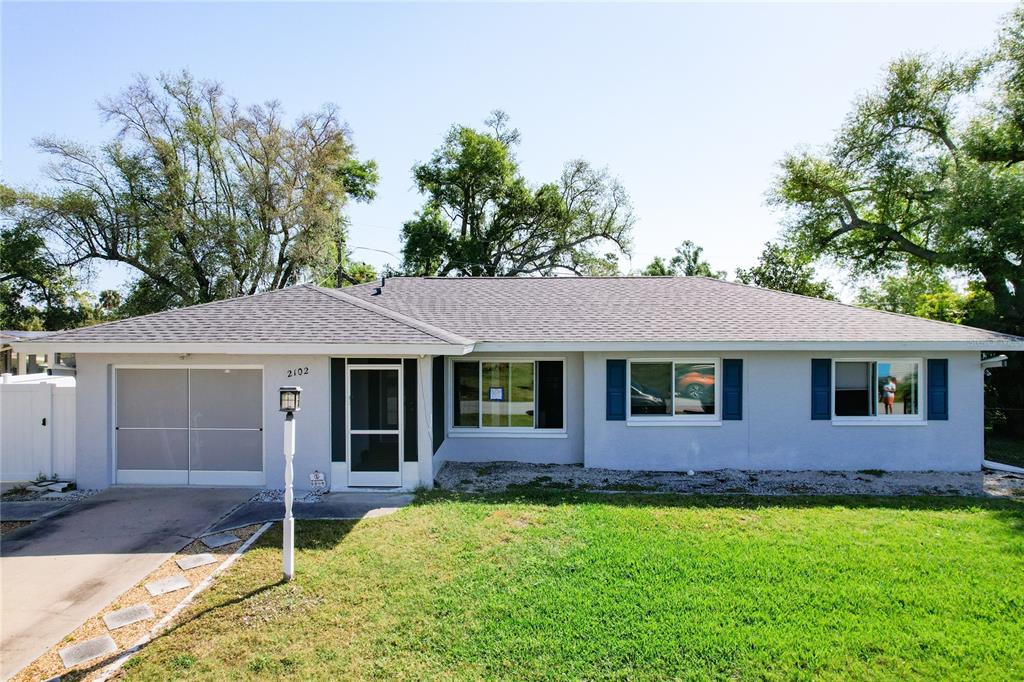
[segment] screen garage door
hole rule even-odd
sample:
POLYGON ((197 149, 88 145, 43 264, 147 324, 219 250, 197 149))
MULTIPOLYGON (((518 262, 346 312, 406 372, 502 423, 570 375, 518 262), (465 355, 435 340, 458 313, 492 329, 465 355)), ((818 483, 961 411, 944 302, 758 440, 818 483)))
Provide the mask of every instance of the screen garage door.
POLYGON ((263 485, 262 370, 247 368, 214 368, 158 369, 116 368, 115 373, 115 443, 116 481, 123 484, 204 485, 263 485))

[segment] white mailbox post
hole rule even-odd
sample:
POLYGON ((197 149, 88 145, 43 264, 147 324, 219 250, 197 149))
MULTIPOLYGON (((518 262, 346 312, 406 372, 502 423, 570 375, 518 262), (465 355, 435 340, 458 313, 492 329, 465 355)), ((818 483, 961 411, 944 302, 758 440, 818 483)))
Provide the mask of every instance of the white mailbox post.
POLYGON ((295 450, 295 422, 294 413, 300 410, 300 396, 302 388, 289 386, 279 388, 280 400, 280 411, 285 413, 284 432, 285 478, 285 491, 284 498, 285 512, 283 522, 283 576, 285 581, 291 581, 294 576, 294 520, 292 510, 294 496, 293 487, 294 472, 293 467, 293 461, 295 450))

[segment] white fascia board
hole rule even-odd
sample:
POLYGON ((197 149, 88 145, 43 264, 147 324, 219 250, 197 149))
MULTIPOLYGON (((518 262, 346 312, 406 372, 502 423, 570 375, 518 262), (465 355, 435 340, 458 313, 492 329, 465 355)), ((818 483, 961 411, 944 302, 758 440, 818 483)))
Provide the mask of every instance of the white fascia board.
POLYGON ((574 351, 610 352, 675 351, 853 351, 1007 351, 1024 350, 1024 341, 904 341, 864 342, 842 341, 829 342, 815 341, 794 341, 786 342, 764 341, 716 342, 478 342, 473 352, 522 352, 535 351, 567 352, 574 351))
POLYGON ((153 354, 220 354, 243 355, 318 355, 379 357, 383 356, 464 355, 473 352, 473 345, 437 344, 385 344, 381 343, 351 344, 267 343, 114 343, 41 341, 12 343, 18 352, 42 353, 153 354))

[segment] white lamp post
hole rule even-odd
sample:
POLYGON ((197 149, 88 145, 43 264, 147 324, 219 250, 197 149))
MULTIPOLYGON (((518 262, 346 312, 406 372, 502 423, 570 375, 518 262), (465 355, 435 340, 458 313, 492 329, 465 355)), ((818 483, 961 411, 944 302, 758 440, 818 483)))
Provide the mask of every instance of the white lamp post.
POLYGON ((290 386, 279 388, 280 404, 279 409, 286 414, 284 425, 285 485, 285 494, 284 498, 285 512, 283 523, 283 576, 285 581, 291 581, 294 576, 294 519, 292 514, 293 494, 293 459, 295 451, 295 426, 294 413, 300 410, 300 395, 302 388, 290 386))

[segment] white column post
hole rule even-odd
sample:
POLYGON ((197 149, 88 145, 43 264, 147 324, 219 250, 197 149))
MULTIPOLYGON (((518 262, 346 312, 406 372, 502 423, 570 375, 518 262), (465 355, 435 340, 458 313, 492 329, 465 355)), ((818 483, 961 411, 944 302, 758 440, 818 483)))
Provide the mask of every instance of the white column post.
POLYGON ((417 361, 418 375, 417 380, 418 399, 417 452, 419 480, 420 485, 429 489, 433 487, 433 404, 433 389, 432 384, 433 372, 431 356, 420 356, 417 361))
POLYGON ((287 412, 284 427, 285 482, 285 491, 284 495, 285 513, 283 521, 283 574, 285 582, 294 578, 294 519, 292 514, 293 494, 293 459, 295 451, 295 422, 293 412, 287 412))

